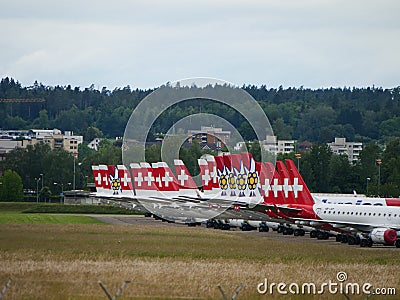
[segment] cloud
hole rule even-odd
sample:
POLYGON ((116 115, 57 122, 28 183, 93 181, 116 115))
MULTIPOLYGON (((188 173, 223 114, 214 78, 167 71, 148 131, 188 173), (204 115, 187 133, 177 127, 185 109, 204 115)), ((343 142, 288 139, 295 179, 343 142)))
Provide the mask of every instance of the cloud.
POLYGON ((318 0, 216 1, 144 1, 80 1, 56 2, 48 0, 28 1, 5 1, 0 6, 0 27, 4 28, 0 42, 2 49, 0 77, 11 76, 28 86, 35 80, 51 85, 60 84, 87 86, 93 83, 97 86, 120 87, 129 84, 134 87, 153 87, 169 81, 192 76, 205 76, 222 78, 240 85, 244 83, 265 84, 269 86, 307 86, 316 88, 323 86, 364 86, 368 85, 389 86, 399 85, 398 78, 400 42, 396 37, 400 35, 400 21, 397 16, 399 5, 397 0, 369 1, 318 0))

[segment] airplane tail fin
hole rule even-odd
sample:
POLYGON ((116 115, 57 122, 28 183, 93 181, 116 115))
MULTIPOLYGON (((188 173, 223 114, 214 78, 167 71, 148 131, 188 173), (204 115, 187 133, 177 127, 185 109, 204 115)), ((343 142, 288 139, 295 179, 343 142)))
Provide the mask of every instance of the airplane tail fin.
POLYGON ((265 164, 268 178, 271 178, 270 187, 270 192, 271 190, 270 196, 265 200, 270 201, 272 200, 274 204, 285 204, 285 200, 283 190, 282 180, 280 175, 277 171, 274 165, 270 162, 266 162, 265 164))
POLYGON ((148 196, 158 190, 155 184, 155 177, 150 165, 147 163, 131 163, 130 166, 132 174, 134 188, 137 196, 148 196))
POLYGON ((124 191, 133 191, 132 179, 129 171, 126 167, 125 165, 117 165, 118 175, 121 185, 121 190, 124 191))
POLYGON ((312 196, 308 188, 299 172, 296 167, 293 161, 287 158, 286 162, 292 182, 293 195, 295 199, 296 199, 298 204, 309 205, 313 206, 314 202, 314 201, 312 196))
POLYGON ((182 160, 176 159, 175 158, 174 163, 177 177, 180 190, 181 189, 193 189, 197 190, 197 186, 182 160))
POLYGON ((214 156, 210 155, 208 155, 207 154, 206 159, 210 173, 211 178, 211 182, 212 188, 214 192, 220 192, 219 177, 218 178, 217 164, 214 156))
POLYGON ((177 180, 172 171, 166 162, 158 162, 157 165, 157 171, 158 171, 160 175, 160 179, 161 183, 157 186, 159 186, 159 190, 164 191, 179 191, 179 184, 177 180))
POLYGON ((98 164, 97 166, 93 165, 92 167, 92 171, 95 184, 97 194, 102 192, 102 178, 100 172, 98 164))
POLYGON ((110 177, 109 169, 107 165, 99 165, 99 172, 102 178, 102 183, 101 183, 103 194, 108 195, 112 195, 113 193, 111 188, 110 177))
POLYGON ((283 183, 282 187, 286 203, 289 204, 297 203, 297 202, 294 197, 293 192, 292 178, 291 178, 289 173, 285 165, 282 161, 276 161, 276 165, 281 178, 283 179, 283 183))
POLYGON ((212 179, 210 173, 210 169, 209 169, 207 161, 204 159, 200 158, 199 160, 198 158, 198 163, 200 171, 200 175, 202 183, 203 190, 204 192, 213 190, 212 189, 212 179))

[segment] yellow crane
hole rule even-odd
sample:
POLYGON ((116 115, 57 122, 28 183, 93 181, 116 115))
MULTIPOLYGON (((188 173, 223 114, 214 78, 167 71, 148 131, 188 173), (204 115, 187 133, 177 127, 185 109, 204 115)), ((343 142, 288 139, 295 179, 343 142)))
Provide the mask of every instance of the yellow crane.
POLYGON ((45 102, 45 99, 43 98, 0 98, 0 102, 11 103, 20 103, 37 102, 45 102))

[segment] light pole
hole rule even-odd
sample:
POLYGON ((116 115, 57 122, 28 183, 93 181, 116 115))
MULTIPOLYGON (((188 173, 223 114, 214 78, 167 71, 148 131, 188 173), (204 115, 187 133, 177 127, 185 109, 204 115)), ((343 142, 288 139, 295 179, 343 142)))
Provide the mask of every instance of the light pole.
POLYGON ((44 174, 41 173, 41 175, 40 173, 42 185, 41 188, 43 189, 44 180, 43 179, 44 174))
POLYGON ((379 197, 380 189, 381 177, 380 172, 381 174, 380 170, 381 164, 382 164, 382 160, 380 159, 376 159, 376 163, 378 164, 378 195, 379 197))
POLYGON ((301 158, 301 153, 296 153, 295 156, 297 160, 297 168, 300 173, 299 162, 301 158))
POLYGON ((76 157, 74 156, 73 172, 73 190, 75 190, 75 182, 76 166, 76 157))
MULTIPOLYGON (((74 155, 73 173, 73 190, 77 189, 76 188, 76 156, 74 155)), ((78 166, 82 165, 82 162, 80 162, 79 161, 78 166)))
MULTIPOLYGON (((64 184, 62 183, 60 183, 62 191, 61 190, 61 195, 59 196, 64 197, 63 190, 63 188, 64 184)), ((63 198, 60 198, 60 203, 63 203, 63 199, 62 201, 63 198)), ((55 185, 58 185, 58 183, 56 182, 52 183, 55 185)))
POLYGON ((372 178, 368 177, 366 179, 366 193, 368 196, 368 186, 369 182, 371 179, 372 178))
POLYGON ((35 178, 37 185, 36 192, 37 204, 39 201, 38 193, 38 189, 39 181, 42 179, 38 178, 35 178))

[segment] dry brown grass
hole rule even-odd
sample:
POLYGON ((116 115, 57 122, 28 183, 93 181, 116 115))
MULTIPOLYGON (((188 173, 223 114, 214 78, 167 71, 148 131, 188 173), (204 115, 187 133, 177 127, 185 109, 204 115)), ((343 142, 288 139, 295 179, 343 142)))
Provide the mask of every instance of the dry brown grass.
MULTIPOLYGON (((329 245, 322 243, 306 243, 300 238, 296 241, 290 242, 268 238, 269 233, 263 234, 262 238, 235 232, 224 232, 199 228, 148 226, 60 225, 22 224, 4 225, 0 226, 0 286, 6 283, 8 278, 15 280, 3 299, 105 299, 104 294, 96 281, 100 280, 114 293, 124 280, 133 281, 122 294, 126 298, 139 296, 139 298, 198 297, 223 299, 216 286, 220 283, 230 294, 242 282, 245 286, 237 299, 270 299, 271 296, 258 296, 255 286, 266 277, 273 282, 311 282, 320 283, 336 279, 337 271, 345 271, 350 276, 348 281, 360 283, 369 282, 382 287, 396 287, 400 293, 400 277, 398 272, 400 264, 400 254, 397 248, 363 249, 342 245, 329 245)), ((344 296, 330 296, 326 295, 325 299, 344 299, 344 296)))

